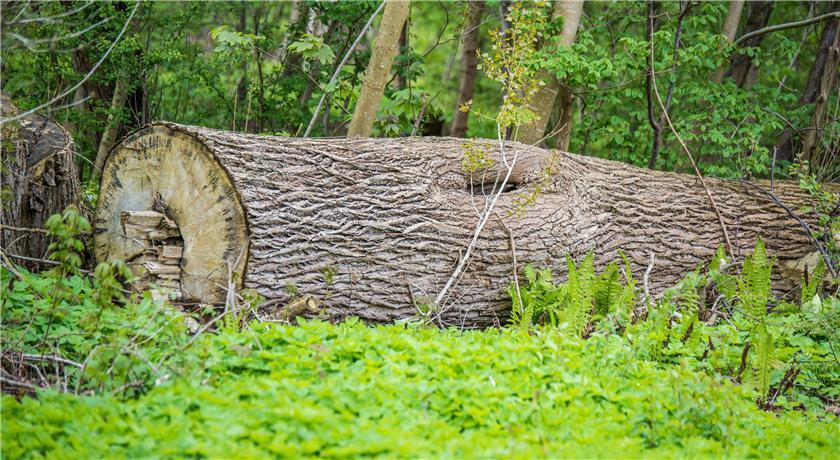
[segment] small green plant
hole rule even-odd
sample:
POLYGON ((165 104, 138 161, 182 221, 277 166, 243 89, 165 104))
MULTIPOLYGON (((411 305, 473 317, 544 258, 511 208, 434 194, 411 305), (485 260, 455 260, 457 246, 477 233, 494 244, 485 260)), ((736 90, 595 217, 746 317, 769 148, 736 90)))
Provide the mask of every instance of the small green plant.
POLYGON ((300 296, 300 292, 298 286, 294 283, 290 282, 286 284, 284 289, 291 299, 295 299, 299 297, 300 296))
POLYGON ((63 213, 50 216, 45 223, 46 230, 54 240, 48 247, 49 259, 59 263, 53 270, 54 274, 59 277, 74 274, 78 274, 83 263, 84 244, 81 237, 90 232, 91 228, 89 222, 75 208, 69 207, 63 213))
POLYGON ((579 265, 567 257, 568 274, 566 283, 554 284, 550 270, 537 270, 530 266, 523 268, 526 284, 518 288, 512 284, 508 290, 513 302, 511 322, 514 326, 524 330, 530 329, 533 323, 555 326, 565 324, 578 336, 585 335, 594 325, 596 330, 610 330, 623 329, 630 321, 635 305, 636 294, 635 290, 636 282, 631 273, 628 260, 624 260, 625 266, 622 274, 617 263, 613 263, 607 266, 603 273, 597 275, 594 268, 594 253, 590 252, 579 265))
POLYGON ((324 280, 326 287, 329 288, 333 285, 334 278, 338 273, 337 269, 331 265, 326 265, 321 270, 324 280))

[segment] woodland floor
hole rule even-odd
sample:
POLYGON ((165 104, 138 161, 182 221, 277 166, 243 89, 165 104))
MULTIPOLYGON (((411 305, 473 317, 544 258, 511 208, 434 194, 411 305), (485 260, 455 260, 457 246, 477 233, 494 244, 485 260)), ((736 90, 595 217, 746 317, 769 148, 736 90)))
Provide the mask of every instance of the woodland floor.
POLYGON ((176 456, 223 457, 311 456, 506 457, 706 456, 723 457, 833 457, 840 454, 840 427, 835 420, 821 421, 812 414, 792 410, 775 413, 758 409, 747 387, 685 365, 648 361, 626 338, 614 335, 578 339, 557 329, 535 329, 531 334, 510 330, 460 331, 418 327, 410 324, 370 327, 351 320, 337 325, 315 321, 289 326, 252 323, 248 330, 203 335, 182 357, 181 378, 163 379, 148 393, 126 400, 110 396, 75 396, 48 391, 20 400, 5 395, 2 400, 2 453, 5 458, 38 457, 66 458, 176 456))

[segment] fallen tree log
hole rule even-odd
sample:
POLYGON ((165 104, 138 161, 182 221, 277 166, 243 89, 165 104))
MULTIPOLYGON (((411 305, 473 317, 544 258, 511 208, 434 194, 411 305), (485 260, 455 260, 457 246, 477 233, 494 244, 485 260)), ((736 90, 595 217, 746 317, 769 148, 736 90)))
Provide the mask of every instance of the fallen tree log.
MULTIPOLYGON (((0 247, 18 263, 32 269, 50 267, 37 260, 46 258, 50 239, 43 229, 46 221, 53 214, 62 212, 68 206, 80 206, 81 189, 75 162, 75 150, 72 137, 61 125, 38 114, 32 114, 16 122, 7 123, 2 126, 2 163, 0 167, 0 176, 2 209, 0 225, 0 247)), ((18 109, 12 105, 10 99, 5 94, 0 97, 0 111, 4 117, 16 114, 18 109)))
MULTIPOLYGON (((95 253, 98 259, 121 258, 131 262, 149 248, 126 233, 125 212, 157 211, 176 224, 184 245, 180 265, 180 287, 183 298, 223 303, 229 283, 254 289, 278 306, 296 296, 309 296, 332 315, 354 315, 377 322, 415 316, 443 287, 470 240, 484 202, 502 168, 498 160, 480 174, 463 172, 464 140, 446 138, 357 139, 307 139, 258 136, 157 122, 130 135, 112 150, 105 164, 94 225, 95 253)), ((580 257, 592 249, 600 267, 617 258, 618 249, 628 254, 634 273, 640 280, 653 253, 657 259, 649 276, 650 290, 657 294, 709 259, 724 240, 720 225, 700 185, 693 176, 645 170, 615 162, 544 150, 515 143, 507 145, 508 155, 518 158, 508 186, 499 199, 497 215, 486 227, 466 272, 437 311, 443 323, 472 327, 504 322, 511 304, 505 293, 513 274, 510 238, 514 240, 520 269, 525 264, 552 268, 561 280, 565 275, 565 254, 580 257)), ((777 289, 792 289, 801 274, 801 261, 815 250, 798 222, 760 190, 739 182, 707 180, 729 230, 736 255, 750 253, 759 235, 765 239, 768 249, 791 272, 775 281, 777 289)), ((776 181, 774 193, 794 210, 808 204, 808 196, 794 184, 776 181)), ((470 149, 482 149, 498 159, 494 142, 479 141, 470 149)))

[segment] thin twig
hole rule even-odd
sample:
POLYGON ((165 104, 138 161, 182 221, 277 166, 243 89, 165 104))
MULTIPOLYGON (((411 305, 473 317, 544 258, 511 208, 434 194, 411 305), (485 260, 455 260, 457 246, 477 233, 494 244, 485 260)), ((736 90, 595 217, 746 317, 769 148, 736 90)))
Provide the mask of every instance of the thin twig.
POLYGON ((506 224, 501 216, 496 212, 497 219, 509 237, 509 244, 512 256, 512 264, 514 285, 519 307, 523 309, 523 303, 520 291, 520 287, 518 277, 518 268, 517 264, 515 240, 513 234, 506 224))
MULTIPOLYGON (((336 68, 327 86, 334 84, 340 74, 341 70, 374 20, 383 8, 386 2, 383 1, 369 19, 358 35, 355 41, 350 47, 336 68)), ((308 137, 315 124, 322 107, 325 99, 328 96, 325 89, 315 109, 311 119, 304 133, 303 138, 308 137)))
POLYGON ((98 61, 94 65, 81 80, 74 85, 53 98, 47 102, 39 105, 29 110, 4 119, 0 119, 0 125, 13 121, 21 119, 31 114, 50 106, 73 92, 90 78, 110 54, 122 37, 126 31, 140 5, 143 0, 138 0, 118 35, 98 61))
POLYGON ((650 300, 649 279, 650 274, 654 266, 655 260, 655 253, 651 252, 650 257, 650 261, 647 267, 643 276, 643 285, 645 297, 646 304, 649 304, 650 300))
POLYGON ((792 210, 786 205, 771 191, 769 191, 749 181, 742 180, 741 182, 767 194, 772 201, 786 211, 789 216, 798 222, 805 232, 812 244, 821 254, 832 277, 837 278, 838 276, 837 269, 834 265, 831 255, 827 249, 814 237, 809 225, 792 210))
POLYGON ((0 225, 0 229, 12 230, 13 231, 23 232, 40 233, 47 234, 50 233, 46 230, 38 228, 33 228, 17 227, 1 224, 0 225))
MULTIPOLYGON (((734 258, 735 256, 725 222, 704 178, 701 173, 693 156, 685 143, 673 125, 669 115, 668 111, 664 105, 657 88, 655 73, 651 71, 651 81, 654 93, 667 123, 670 129, 680 144, 690 161, 697 177, 701 184, 717 217, 724 236, 729 254, 734 258)), ((649 45, 651 55, 653 55, 654 49, 653 40, 650 40, 649 45)))
POLYGON ((25 382, 1 375, 0 376, 0 382, 4 385, 10 385, 14 387, 17 387, 26 389, 33 393, 42 388, 30 384, 25 382))
POLYGON ((43 361, 59 363, 76 367, 81 369, 83 367, 82 364, 76 362, 59 356, 42 355, 26 354, 22 354, 21 358, 26 361, 43 361))

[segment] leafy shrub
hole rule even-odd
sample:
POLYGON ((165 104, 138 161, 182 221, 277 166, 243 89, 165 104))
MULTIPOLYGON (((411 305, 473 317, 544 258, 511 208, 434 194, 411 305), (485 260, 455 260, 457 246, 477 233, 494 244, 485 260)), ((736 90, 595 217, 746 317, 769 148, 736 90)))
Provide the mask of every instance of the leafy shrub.
POLYGON ((552 273, 548 270, 537 270, 530 266, 526 266, 523 271, 527 282, 526 286, 519 287, 512 284, 508 290, 513 302, 511 323, 523 329, 529 329, 535 319, 538 324, 544 324, 553 326, 566 325, 577 335, 582 335, 594 327, 608 330, 621 329, 627 325, 633 312, 636 293, 636 282, 632 275, 627 258, 623 259, 624 267, 621 273, 617 263, 610 263, 601 275, 595 274, 594 263, 594 256, 591 251, 579 265, 567 257, 568 276, 566 282, 556 285, 552 282, 552 273))
POLYGON ((679 284, 666 291, 661 301, 649 305, 644 320, 631 324, 636 301, 640 296, 626 260, 624 274, 619 276, 617 263, 610 264, 600 275, 594 271, 591 253, 578 265, 568 260, 568 281, 556 285, 549 270, 524 269, 526 284, 519 287, 511 285, 509 292, 513 300, 512 325, 525 330, 532 330, 532 323, 569 330, 575 335, 620 334, 632 343, 638 356, 670 366, 677 365, 727 377, 734 381, 747 383, 759 405, 767 409, 806 408, 821 412, 825 406, 836 404, 840 390, 840 364, 836 350, 840 349, 840 299, 833 297, 822 299, 818 293, 825 267, 816 267, 811 281, 803 279, 802 300, 798 306, 772 297, 771 288, 772 261, 767 255, 763 241, 759 240, 752 255, 744 259, 740 273, 729 274, 735 267, 721 247, 705 271, 699 269, 685 277, 679 284), (705 299, 711 295, 713 305, 706 305, 705 299))

